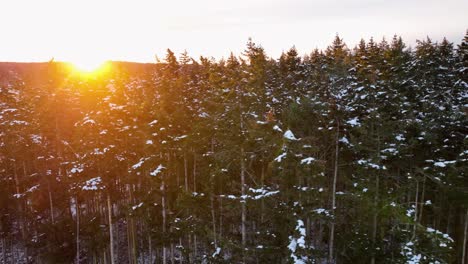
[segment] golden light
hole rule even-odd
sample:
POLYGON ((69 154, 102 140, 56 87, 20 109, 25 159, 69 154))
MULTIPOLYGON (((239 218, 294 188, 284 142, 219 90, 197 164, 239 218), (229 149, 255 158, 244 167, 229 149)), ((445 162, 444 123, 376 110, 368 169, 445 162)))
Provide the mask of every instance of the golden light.
POLYGON ((81 61, 77 61, 71 62, 72 70, 75 74, 86 77, 95 77, 101 75, 105 73, 109 70, 110 64, 108 61, 88 60, 83 60, 81 61))

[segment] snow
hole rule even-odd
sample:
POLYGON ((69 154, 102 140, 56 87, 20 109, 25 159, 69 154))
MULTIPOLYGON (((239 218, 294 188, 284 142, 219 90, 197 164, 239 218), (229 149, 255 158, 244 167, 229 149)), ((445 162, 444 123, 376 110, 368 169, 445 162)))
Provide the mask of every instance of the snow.
POLYGON ((304 226, 304 222, 298 218, 295 230, 296 231, 301 235, 297 238, 293 236, 289 236, 290 243, 288 244, 288 248, 291 252, 291 258, 293 259, 293 263, 296 264, 304 264, 307 262, 308 258, 303 256, 297 256, 296 253, 297 249, 300 248, 304 249, 306 248, 305 244, 306 230, 304 226))
POLYGON ((291 130, 288 130, 284 133, 283 137, 287 139, 292 141, 296 141, 298 140, 294 135, 291 130))
POLYGON ((25 194, 21 194, 17 193, 19 194, 14 194, 13 197, 18 199, 24 196, 25 196, 25 194))
POLYGON ((312 211, 318 214, 322 214, 326 216, 331 216, 331 215, 328 210, 327 210, 323 208, 319 208, 312 210, 312 211))
POLYGON ((204 118, 210 117, 209 116, 209 114, 205 113, 207 112, 203 112, 199 114, 199 117, 204 118))
POLYGON ((347 121, 346 122, 346 123, 353 127, 358 126, 360 126, 360 123, 358 118, 356 117, 355 117, 347 121))
POLYGON ((79 165, 75 165, 71 170, 70 168, 70 173, 74 174, 83 172, 84 168, 83 170, 83 164, 77 164, 79 165))
POLYGON ((165 170, 165 167, 164 166, 160 164, 157 168, 150 173, 151 176, 156 176, 160 173, 161 173, 164 168, 165 170))
POLYGON ((102 181, 101 177, 97 177, 90 179, 86 181, 84 187, 83 185, 82 190, 89 190, 91 191, 95 190, 104 189, 104 186, 101 186, 102 181))
POLYGON ((387 169, 386 166, 382 165, 379 165, 371 162, 367 160, 361 159, 356 162, 356 163, 365 167, 370 168, 371 168, 379 170, 385 170, 387 169))
POLYGON ((281 191, 277 190, 271 190, 267 188, 261 188, 257 189, 249 188, 249 191, 253 193, 253 195, 249 194, 247 194, 239 196, 231 195, 220 195, 220 197, 235 200, 239 199, 242 203, 249 199, 253 200, 257 200, 272 196, 277 194, 281 191))
POLYGON ((8 109, 4 109, 0 112, 2 113, 0 114, 11 113, 18 111, 18 109, 12 108, 6 108, 8 109))
POLYGON ((295 252, 297 247, 297 241, 296 239, 292 239, 291 235, 290 238, 290 242, 288 246, 289 250, 293 252, 295 252))
POLYGON ((307 157, 309 158, 305 158, 301 160, 301 164, 305 164, 310 165, 314 160, 315 162, 315 158, 311 157, 307 157))
POLYGON ((414 252, 414 249, 411 247, 414 246, 414 243, 410 241, 404 245, 402 252, 401 252, 406 258, 407 259, 406 264, 419 264, 421 260, 422 257, 421 254, 417 254, 417 256, 414 252))
POLYGON ((274 159, 276 162, 281 162, 283 158, 285 158, 287 154, 286 152, 285 152, 281 154, 274 159))
POLYGON ((83 125, 90 124, 95 124, 96 122, 92 119, 91 119, 88 117, 86 117, 84 123, 83 121, 83 125))
POLYGON ((37 144, 41 144, 42 142, 42 137, 39 135, 34 135, 34 134, 30 136, 31 139, 33 143, 37 144))
POLYGON ((341 142, 345 144, 349 144, 349 141, 345 136, 343 137, 340 139, 339 138, 339 142, 341 142))
POLYGON ((132 207, 132 210, 135 210, 139 208, 143 205, 143 202, 139 203, 139 204, 132 207))
POLYGON ((215 251, 212 255, 212 257, 215 257, 219 255, 221 251, 221 248, 219 247, 217 247, 215 251))
POLYGON ((456 160, 451 160, 453 161, 442 161, 434 162, 434 166, 443 168, 446 167, 447 164, 452 164, 456 163, 456 160))
POLYGON ((183 135, 181 136, 176 137, 175 136, 174 141, 178 141, 187 137, 187 135, 183 135))
POLYGON ((261 189, 255 189, 251 188, 248 190, 258 195, 252 196, 247 196, 244 198, 250 198, 254 200, 256 200, 271 196, 279 193, 279 190, 271 191, 267 189, 259 188, 261 189))
POLYGON ((388 148, 381 150, 382 153, 386 153, 397 154, 398 152, 398 150, 394 148, 388 148))
POLYGON ((399 134, 395 136, 395 139, 398 141, 404 141, 405 139, 403 135, 401 134, 399 134))
POLYGON ((134 170, 140 168, 142 166, 146 159, 142 159, 144 158, 140 159, 140 161, 132 166, 132 170, 133 168, 134 170))
POLYGON ((28 189, 26 192, 32 192, 38 189, 40 185, 41 184, 36 184, 38 185, 35 185, 28 189))

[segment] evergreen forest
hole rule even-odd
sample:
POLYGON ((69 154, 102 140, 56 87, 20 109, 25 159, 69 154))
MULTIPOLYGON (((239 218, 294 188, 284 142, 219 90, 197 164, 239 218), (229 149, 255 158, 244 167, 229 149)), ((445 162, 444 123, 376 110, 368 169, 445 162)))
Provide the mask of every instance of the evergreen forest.
POLYGON ((350 48, 338 35, 327 48, 300 55, 294 46, 284 51, 279 58, 270 58, 262 46, 249 39, 242 54, 234 54, 219 60, 209 57, 192 58, 187 52, 176 54, 168 48, 164 58, 153 63, 107 62, 106 69, 94 74, 77 73, 66 62, 24 63, 0 63, 0 263, 149 263, 319 263, 441 263, 467 263, 468 211, 467 145, 468 141, 468 32, 458 44, 426 38, 409 47, 399 36, 378 41, 372 38, 350 48))

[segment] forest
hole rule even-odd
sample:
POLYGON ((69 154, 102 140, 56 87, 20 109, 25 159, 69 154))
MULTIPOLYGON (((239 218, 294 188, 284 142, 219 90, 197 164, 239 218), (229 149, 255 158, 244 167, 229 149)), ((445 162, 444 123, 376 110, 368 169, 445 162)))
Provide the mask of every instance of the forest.
POLYGON ((108 62, 105 70, 95 74, 79 74, 68 63, 52 61, 43 63, 0 63, 0 260, 4 263, 291 263, 299 264, 312 263, 468 263, 467 241, 468 231, 467 124, 468 100, 468 31, 459 44, 427 38, 410 47, 398 36, 385 40, 363 40, 354 47, 348 47, 338 35, 326 49, 300 55, 294 46, 277 58, 269 57, 262 46, 249 39, 243 53, 216 60, 209 57, 192 58, 187 52, 176 54, 169 49, 163 59, 153 63, 108 62))

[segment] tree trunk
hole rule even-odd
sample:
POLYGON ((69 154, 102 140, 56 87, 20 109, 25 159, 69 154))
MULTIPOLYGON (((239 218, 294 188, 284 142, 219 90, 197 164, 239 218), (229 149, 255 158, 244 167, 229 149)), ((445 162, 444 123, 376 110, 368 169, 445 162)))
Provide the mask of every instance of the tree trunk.
MULTIPOLYGON (((243 251, 245 250, 246 242, 246 201, 241 201, 241 225, 242 243, 243 251)), ((245 148, 241 147, 241 158, 240 156, 241 162, 241 196, 244 197, 245 193, 245 168, 244 153, 244 149, 245 148)))
POLYGON ((419 216, 418 218, 420 222, 421 222, 423 214, 423 210, 425 202, 424 200, 425 198, 425 186, 426 178, 427 177, 423 176, 424 177, 423 179, 423 183, 421 195, 419 211, 419 216))
POLYGON ((211 206, 212 225, 213 231, 213 239, 215 250, 218 247, 217 242, 216 224, 216 220, 214 204, 214 197, 213 193, 210 198, 211 206))
POLYGON ((113 233, 112 214, 112 208, 110 196, 109 191, 107 194, 107 202, 108 212, 109 230, 109 236, 110 242, 109 240, 110 246, 109 244, 110 252, 110 258, 111 264, 115 264, 114 255, 114 238, 113 233))
POLYGON ((419 192, 419 182, 417 179, 416 184, 415 202, 414 223, 413 228, 413 234, 412 239, 415 239, 416 235, 416 231, 418 218, 418 212, 419 192))
POLYGON ((336 218, 335 216, 336 198, 336 190, 338 171, 339 146, 339 123, 337 123, 337 127, 335 143, 335 154, 334 171, 333 178, 332 193, 332 197, 331 212, 333 217, 330 228, 329 243, 329 250, 328 263, 333 263, 334 261, 334 240, 335 224, 334 222, 336 218))
POLYGON ((55 223, 54 214, 54 207, 53 202, 52 193, 50 185, 50 181, 48 179, 47 183, 48 191, 49 202, 50 210, 51 223, 53 224, 55 223))
POLYGON ((462 247, 462 259, 461 264, 465 264, 467 260, 466 254, 467 246, 468 226, 468 208, 466 211, 465 218, 464 233, 462 247))
MULTIPOLYGON (((262 189, 264 189, 265 171, 265 167, 263 163, 263 156, 262 154, 261 175, 261 185, 262 189)), ((265 206, 264 199, 261 199, 261 214, 260 219, 262 224, 264 220, 264 210, 265 206)))
POLYGON ((78 264, 80 261, 80 213, 79 208, 78 197, 75 198, 76 212, 76 263, 78 264))
POLYGON ((375 264, 375 252, 374 254, 376 240, 377 230, 377 224, 378 212, 379 188, 379 180, 380 182, 379 176, 380 175, 376 174, 376 187, 374 199, 374 210, 372 228, 372 251, 371 264, 375 264))
POLYGON ((196 186, 196 178, 197 168, 196 164, 197 166, 196 159, 196 153, 194 149, 193 152, 193 180, 193 190, 195 193, 197 189, 196 186))
POLYGON ((195 242, 193 243, 194 247, 193 252, 194 250, 193 261, 195 262, 197 258, 197 251, 198 247, 197 240, 197 236, 195 233, 193 241, 195 242))
POLYGON ((187 193, 189 189, 188 184, 188 171, 187 156, 185 152, 184 154, 184 180, 185 186, 185 190, 187 193))
POLYGON ((183 263, 182 248, 183 250, 182 238, 179 238, 179 264, 182 264, 183 263))
POLYGON ((6 242, 5 238, 2 238, 2 263, 7 263, 6 252, 6 242))
MULTIPOLYGON (((165 188, 165 184, 164 175, 163 173, 162 179, 161 188, 160 186, 162 193, 161 201, 162 203, 162 219, 163 217, 162 230, 165 237, 166 231, 166 205, 165 188)), ((166 264, 167 262, 167 257, 166 246, 164 242, 163 245, 163 264, 166 264)))

